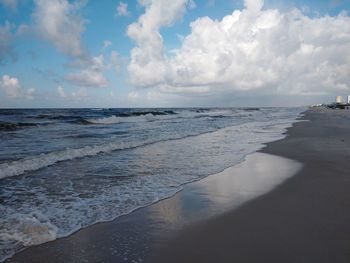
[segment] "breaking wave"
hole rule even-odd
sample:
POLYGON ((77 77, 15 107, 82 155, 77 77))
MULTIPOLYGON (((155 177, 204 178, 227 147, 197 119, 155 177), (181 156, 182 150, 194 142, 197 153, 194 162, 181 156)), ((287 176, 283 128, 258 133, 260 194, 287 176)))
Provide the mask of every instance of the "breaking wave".
POLYGON ((0 164, 0 179, 20 175, 28 171, 34 171, 45 167, 50 166, 56 163, 73 159, 96 155, 100 153, 104 153, 116 150, 131 148, 138 146, 137 144, 133 145, 134 144, 125 145, 110 143, 106 144, 91 146, 86 146, 82 148, 72 149, 68 149, 60 151, 43 154, 33 157, 29 159, 24 159, 8 163, 4 163, 0 164))
POLYGON ((114 124, 126 122, 152 121, 157 120, 157 117, 164 117, 168 115, 173 115, 178 114, 173 111, 168 110, 170 111, 152 111, 140 112, 122 113, 115 115, 107 117, 92 119, 84 119, 83 122, 79 120, 80 123, 87 124, 114 124))
POLYGON ((122 121, 121 117, 111 116, 112 117, 108 117, 97 119, 91 119, 85 120, 85 123, 88 124, 114 124, 122 122, 122 121))
POLYGON ((113 151, 129 149, 148 145, 163 141, 183 139, 185 138, 213 132, 212 130, 208 132, 201 133, 195 134, 191 134, 184 136, 177 136, 165 139, 145 141, 141 143, 140 142, 118 143, 109 143, 98 145, 87 146, 80 148, 71 149, 69 148, 64 150, 52 152, 35 156, 31 158, 14 161, 0 164, 0 179, 8 178, 9 177, 18 176, 26 172, 38 170, 55 164, 59 162, 96 155, 102 153, 108 153, 113 151))

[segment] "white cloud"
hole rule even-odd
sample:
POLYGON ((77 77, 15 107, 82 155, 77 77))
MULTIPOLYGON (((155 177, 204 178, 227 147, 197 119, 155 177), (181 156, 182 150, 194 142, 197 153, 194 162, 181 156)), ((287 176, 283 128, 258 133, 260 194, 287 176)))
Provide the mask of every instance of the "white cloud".
POLYGON ((58 86, 57 89, 57 91, 59 95, 61 98, 65 98, 66 96, 64 89, 62 86, 58 86))
POLYGON ((104 49, 110 46, 111 44, 112 46, 112 42, 109 40, 105 40, 103 43, 103 49, 104 49))
POLYGON ((164 83, 164 77, 167 73, 166 58, 164 52, 162 35, 161 37, 159 30, 162 27, 171 25, 178 19, 182 17, 186 10, 186 6, 190 4, 192 1, 184 0, 144 0, 139 3, 144 6, 146 10, 144 14, 139 17, 138 21, 128 26, 127 35, 133 40, 134 40, 137 46, 131 50, 131 61, 128 67, 128 69, 131 75, 131 80, 134 85, 147 86, 164 83))
POLYGON ((119 2, 119 4, 116 9, 117 15, 120 16, 130 16, 130 12, 128 10, 128 4, 123 2, 119 2))
POLYGON ((8 97, 16 98, 22 96, 22 88, 20 82, 17 78, 13 77, 11 77, 8 75, 3 75, 1 80, 0 85, 3 90, 8 97))
POLYGON ((82 88, 80 89, 72 92, 72 98, 74 99, 78 99, 78 100, 86 98, 88 95, 88 93, 86 88, 82 88))
POLYGON ((133 92, 129 92, 128 95, 128 99, 131 100, 135 100, 139 98, 139 93, 136 91, 131 91, 133 92))
POLYGON ((76 85, 86 87, 95 87, 102 88, 107 86, 108 85, 108 81, 104 76, 102 72, 106 67, 104 60, 104 57, 101 53, 101 55, 91 58, 88 63, 88 66, 80 71, 68 74, 65 79, 76 85))
POLYGON ((86 54, 81 40, 81 38, 83 31, 84 33, 86 21, 81 17, 80 12, 81 7, 84 5, 85 1, 78 1, 71 3, 67 0, 35 0, 36 8, 33 15, 36 27, 40 35, 45 39, 49 41, 61 52, 72 57, 80 57, 86 54))
POLYGON ((14 12, 17 11, 18 1, 19 0, 0 0, 0 4, 1 4, 7 8, 14 12))
POLYGON ((145 7, 145 13, 139 17, 138 22, 131 24, 128 29, 128 36, 135 41, 136 45, 131 52, 131 60, 128 68, 131 84, 142 87, 155 87, 162 93, 202 93, 211 94, 253 91, 268 94, 288 94, 299 95, 324 94, 340 91, 350 90, 350 17, 343 13, 337 16, 308 17, 300 11, 296 9, 286 12, 275 10, 262 10, 263 1, 245 0, 245 9, 237 10, 219 20, 214 20, 208 17, 201 17, 190 23, 191 33, 185 37, 181 47, 172 56, 168 57, 164 49, 162 36, 159 31, 161 27, 168 26, 172 24, 184 14, 187 2, 180 0, 173 1, 147 0, 141 2, 145 7))
POLYGON ((36 91, 36 89, 32 87, 27 89, 23 89, 21 84, 18 78, 9 76, 10 75, 3 75, 0 81, 0 88, 2 88, 6 95, 11 98, 20 98, 33 99, 36 91))
POLYGON ((264 4, 264 1, 262 0, 244 0, 244 5, 247 11, 252 12, 259 12, 262 8, 264 4))
POLYGON ((91 69, 95 71, 99 71, 103 70, 105 66, 104 57, 102 54, 98 56, 92 58, 92 60, 90 64, 91 69))
POLYGON ((65 78, 69 81, 76 85, 82 86, 85 87, 96 87, 100 88, 108 86, 108 82, 101 72, 92 71, 87 69, 88 70, 83 70, 79 72, 75 73, 71 73, 65 78))
MULTIPOLYGON (((51 43, 61 52, 71 59, 66 65, 77 70, 66 75, 64 79, 76 85, 86 87, 105 87, 109 84, 102 71, 106 68, 103 55, 91 57, 85 48, 82 42, 82 35, 85 30, 86 21, 81 15, 81 10, 85 5, 87 1, 83 0, 70 1, 66 0, 35 0, 36 6, 33 14, 34 24, 34 29, 45 39, 51 43)), ((103 42, 102 51, 113 43, 108 40, 103 42)))
POLYGON ((28 99, 33 99, 34 97, 34 93, 35 95, 36 89, 34 88, 30 88, 26 90, 25 97, 28 99))
POLYGON ((87 88, 83 87, 69 93, 65 91, 64 86, 63 88, 60 84, 57 88, 57 92, 60 98, 65 100, 72 101, 77 101, 84 99, 88 97, 88 93, 87 88))

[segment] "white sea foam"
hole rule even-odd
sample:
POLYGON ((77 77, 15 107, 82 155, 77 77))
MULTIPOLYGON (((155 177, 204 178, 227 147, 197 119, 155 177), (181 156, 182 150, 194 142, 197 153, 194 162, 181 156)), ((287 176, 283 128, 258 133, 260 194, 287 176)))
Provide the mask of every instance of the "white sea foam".
POLYGON ((0 217, 0 242, 3 246, 3 256, 0 252, 0 261, 17 251, 19 246, 28 246, 43 243, 61 237, 66 236, 82 228, 99 222, 112 220, 121 215, 129 213, 139 207, 145 206, 172 195, 181 189, 182 184, 196 180, 239 162, 248 154, 257 151, 266 143, 283 138, 285 130, 295 122, 296 114, 289 118, 281 119, 275 118, 269 121, 254 121, 200 134, 169 138, 147 141, 119 144, 104 144, 43 154, 26 160, 22 160, 0 165, 0 178, 21 174, 27 171, 33 171, 61 161, 123 149, 149 144, 145 147, 139 147, 132 151, 120 155, 116 152, 95 159, 92 166, 90 159, 83 159, 76 169, 77 164, 72 162, 50 168, 37 174, 46 179, 39 183, 36 176, 29 176, 17 181, 20 194, 16 196, 11 188, 4 189, 3 196, 7 196, 11 199, 8 205, 0 205, 0 213, 4 216, 0 217), (119 170, 123 171, 123 180, 118 180, 119 170), (80 167, 86 167, 87 170, 80 171, 80 167), (56 188, 58 184, 63 184, 62 188, 56 188), (55 187, 50 184, 56 182, 55 187), (134 161, 127 162, 128 158, 134 161), (102 176, 104 180, 99 183, 102 176))
POLYGON ((122 122, 122 118, 114 116, 110 116, 112 117, 108 117, 97 119, 88 119, 88 122, 95 124, 114 124, 122 122))
POLYGON ((232 110, 213 110, 213 111, 197 113, 198 116, 208 116, 212 117, 223 116, 232 116, 233 112, 232 110))
POLYGON ((26 172, 30 171, 34 171, 54 164, 63 161, 72 160, 72 159, 96 155, 100 153, 104 153, 123 149, 136 147, 142 145, 142 144, 134 142, 135 143, 117 143, 119 144, 112 143, 81 147, 83 148, 71 149, 67 149, 60 151, 43 154, 26 159, 5 163, 0 164, 0 179, 20 175, 26 172))
MULTIPOLYGON (((34 171, 54 164, 60 162, 89 156, 93 156, 102 153, 107 153, 113 151, 120 150, 137 147, 148 144, 157 142, 163 140, 159 140, 138 142, 118 143, 109 143, 98 145, 86 146, 81 148, 71 149, 70 148, 63 150, 40 155, 31 157, 27 159, 23 159, 16 161, 4 163, 0 164, 0 179, 6 178, 8 177, 17 176, 29 171, 34 171)), ((248 123, 242 125, 236 126, 240 129, 252 126, 248 123)), ((177 139, 181 139, 181 137, 175 136, 171 138, 167 138, 168 140, 177 139)), ((293 123, 295 120, 284 120, 288 123, 293 123)), ((283 121, 280 125, 284 126, 285 124, 283 121)), ((189 136, 197 135, 195 134, 190 134, 189 136)), ((255 126, 257 123, 255 121, 255 126)))
POLYGON ((95 119, 88 119, 87 121, 94 124, 111 124, 126 123, 139 122, 143 122, 159 120, 164 120, 173 119, 178 117, 180 116, 174 115, 154 115, 151 113, 145 113, 147 114, 136 116, 120 117, 113 115, 113 116, 95 119))
POLYGON ((38 211, 27 214, 15 213, 11 214, 13 215, 6 222, 2 222, 3 224, 1 229, 0 238, 3 242, 9 241, 13 242, 14 241, 26 246, 36 245, 57 239, 57 234, 58 228, 50 222, 48 218, 39 212, 38 211))
POLYGON ((202 112, 195 112, 187 111, 176 114, 155 115, 151 113, 147 113, 143 115, 136 116, 120 117, 113 115, 114 116, 92 119, 88 119, 87 122, 94 124, 115 124, 122 123, 137 122, 141 122, 161 120, 170 120, 176 118, 191 118, 195 116, 209 117, 226 116, 233 116, 233 110, 214 110, 216 111, 202 112))
MULTIPOLYGON (((141 142, 109 143, 98 145, 87 146, 80 148, 71 149, 69 148, 64 150, 42 154, 25 159, 17 160, 19 161, 8 162, 0 164, 0 179, 20 175, 26 172, 33 171, 56 164, 56 163, 84 157, 93 156, 102 153, 107 153, 112 151, 128 149, 162 141, 162 138, 157 140, 148 140, 141 142)), ((166 140, 179 139, 182 137, 177 136, 174 136, 166 140)), ((192 134, 188 136, 196 135, 197 134, 192 134)))

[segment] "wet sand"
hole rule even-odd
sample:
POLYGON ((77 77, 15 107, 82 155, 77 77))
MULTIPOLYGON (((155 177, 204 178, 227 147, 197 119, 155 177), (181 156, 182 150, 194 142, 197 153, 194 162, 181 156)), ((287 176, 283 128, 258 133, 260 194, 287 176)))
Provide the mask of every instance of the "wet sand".
POLYGON ((269 144, 259 153, 251 155, 245 162, 202 180, 185 186, 184 190, 172 197, 119 218, 111 222, 98 224, 79 231, 71 236, 24 250, 5 262, 350 262, 350 173, 346 172, 350 169, 350 111, 308 111, 305 118, 312 121, 296 123, 288 132, 288 138, 269 144), (268 176, 268 180, 262 180, 261 176, 268 176))
POLYGON ((263 152, 282 156, 296 160, 304 164, 301 171, 271 192, 221 216, 207 220, 182 230, 176 237, 170 239, 152 255, 151 262, 295 262, 316 263, 327 262, 340 263, 350 262, 350 111, 311 110, 306 113, 305 118, 311 121, 298 123, 288 131, 288 138, 267 145, 263 152))
POLYGON ((180 230, 190 226, 205 219, 215 217, 240 206, 249 201, 266 193, 292 176, 303 167, 299 162, 270 154, 262 153, 255 153, 250 155, 240 164, 230 167, 219 173, 207 177, 201 180, 185 185, 183 190, 172 197, 119 218, 112 222, 95 225, 82 230, 69 237, 45 244, 27 249, 15 256, 10 262, 118 262, 146 262, 161 246, 167 240, 180 230))

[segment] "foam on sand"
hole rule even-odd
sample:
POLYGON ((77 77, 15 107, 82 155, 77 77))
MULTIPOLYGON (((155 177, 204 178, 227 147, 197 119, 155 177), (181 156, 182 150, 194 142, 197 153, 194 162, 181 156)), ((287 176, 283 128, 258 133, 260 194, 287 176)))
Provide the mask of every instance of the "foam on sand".
POLYGON ((4 242, 18 242, 24 246, 28 246, 41 244, 50 241, 55 240, 57 236, 57 227, 50 222, 44 215, 39 212, 34 212, 29 214, 14 213, 11 219, 4 225, 2 227, 0 235, 0 239, 4 242))

